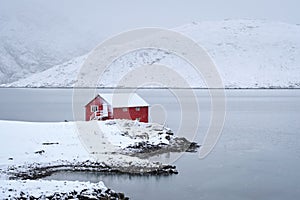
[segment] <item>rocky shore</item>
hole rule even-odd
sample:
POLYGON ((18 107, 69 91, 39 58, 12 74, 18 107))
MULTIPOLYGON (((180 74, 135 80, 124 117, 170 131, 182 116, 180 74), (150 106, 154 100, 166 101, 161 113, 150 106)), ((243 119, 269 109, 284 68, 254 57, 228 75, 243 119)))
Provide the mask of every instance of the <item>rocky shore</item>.
POLYGON ((8 179, 13 180, 34 180, 42 178, 48 176, 52 175, 53 173, 65 171, 72 171, 76 172, 80 171, 91 172, 98 172, 108 174, 119 174, 142 175, 165 175, 178 174, 178 171, 176 170, 176 166, 169 165, 165 165, 158 163, 157 167, 149 167, 133 166, 135 165, 122 167, 114 166, 110 166, 103 162, 95 162, 89 160, 82 162, 77 162, 59 161, 55 163, 49 163, 45 164, 35 163, 27 165, 19 166, 9 166, 4 172, 8 179))
POLYGON ((170 138, 169 140, 169 144, 167 144, 161 143, 156 145, 150 144, 146 142, 140 142, 133 145, 131 145, 125 148, 123 153, 141 158, 142 159, 146 159, 153 156, 159 155, 164 153, 177 152, 197 152, 197 149, 201 146, 195 142, 191 142, 186 139, 186 138, 180 137, 182 138, 170 138))

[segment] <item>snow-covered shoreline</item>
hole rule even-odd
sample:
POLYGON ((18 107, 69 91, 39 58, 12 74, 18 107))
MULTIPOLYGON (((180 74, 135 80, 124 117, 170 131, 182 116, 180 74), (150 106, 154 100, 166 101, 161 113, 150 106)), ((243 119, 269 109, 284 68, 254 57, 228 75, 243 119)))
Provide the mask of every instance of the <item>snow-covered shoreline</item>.
POLYGON ((109 121, 71 122, 49 123, 26 122, 0 121, 1 133, 2 141, 1 139, 0 144, 3 150, 0 157, 2 175, 7 172, 6 176, 13 175, 17 177, 18 173, 23 175, 39 169, 51 168, 51 165, 54 169, 65 168, 68 170, 96 170, 108 172, 133 173, 141 174, 141 168, 143 173, 150 173, 165 168, 163 164, 136 157, 128 156, 132 153, 126 148, 141 144, 157 146, 162 144, 169 145, 171 138, 175 138, 169 129, 157 124, 151 124, 128 120, 111 120, 109 121))
POLYGON ((50 180, 52 181, 44 180, 25 180, 21 181, 15 180, 0 180, 0 198, 3 199, 110 199, 110 197, 115 197, 115 199, 129 199, 122 193, 118 193, 111 190, 106 187, 103 182, 93 183, 88 182, 68 181, 58 181, 50 180))
MULTIPOLYGON (((178 138, 174 135, 170 129, 158 124, 144 123, 128 120, 111 120, 107 121, 75 122, 46 123, 7 121, 0 121, 1 133, 1 139, 0 144, 2 149, 0 157, 0 189, 4 190, 11 179, 15 181, 11 186, 23 184, 22 180, 36 180, 36 185, 42 181, 38 179, 59 171, 89 171, 107 173, 121 173, 145 175, 145 174, 156 175, 165 174, 163 175, 177 174, 176 167, 139 158, 139 156, 133 155, 139 152, 144 153, 149 153, 149 146, 152 154, 152 146, 155 150, 165 148, 164 151, 184 151, 188 149, 189 142, 182 144, 176 142, 178 138), (90 137, 93 141, 92 143, 84 144, 90 137), (178 144, 184 147, 177 148, 178 144), (97 147, 92 147, 95 143, 97 147)), ((6 195, 10 192, 20 190, 12 189, 6 195)), ((67 182, 67 185, 75 184, 67 182)), ((34 181, 29 183, 34 185, 34 181)), ((56 182, 52 184, 62 184, 56 182)))

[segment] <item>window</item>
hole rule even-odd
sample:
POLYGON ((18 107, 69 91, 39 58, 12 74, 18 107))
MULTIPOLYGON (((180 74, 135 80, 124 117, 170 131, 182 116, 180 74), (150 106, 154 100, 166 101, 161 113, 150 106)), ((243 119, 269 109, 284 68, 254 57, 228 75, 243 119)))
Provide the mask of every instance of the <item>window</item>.
POLYGON ((135 109, 136 111, 140 111, 140 107, 136 107, 135 109))
POLYGON ((128 109, 124 107, 122 110, 124 111, 122 112, 127 112, 128 110, 128 109))
POLYGON ((136 118, 137 121, 140 121, 140 118, 136 118))
POLYGON ((97 112, 98 110, 98 105, 91 105, 91 112, 97 112))

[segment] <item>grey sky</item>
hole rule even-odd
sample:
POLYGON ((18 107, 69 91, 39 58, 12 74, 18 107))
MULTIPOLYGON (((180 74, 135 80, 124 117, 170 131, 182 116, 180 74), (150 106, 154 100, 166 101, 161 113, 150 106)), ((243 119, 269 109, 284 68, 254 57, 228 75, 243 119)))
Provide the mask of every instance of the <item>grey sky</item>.
POLYGON ((103 36, 138 27, 151 26, 157 26, 170 28, 194 21, 208 20, 237 19, 264 19, 276 21, 280 21, 295 24, 300 23, 300 13, 298 10, 300 7, 300 1, 296 0, 187 0, 183 1, 169 0, 153 0, 149 1, 133 0, 112 0, 108 1, 96 0, 37 0, 0 0, 0 16, 6 13, 9 17, 22 12, 26 15, 32 15, 36 12, 38 18, 41 13, 55 16, 67 21, 80 29, 89 29, 101 27, 103 36))

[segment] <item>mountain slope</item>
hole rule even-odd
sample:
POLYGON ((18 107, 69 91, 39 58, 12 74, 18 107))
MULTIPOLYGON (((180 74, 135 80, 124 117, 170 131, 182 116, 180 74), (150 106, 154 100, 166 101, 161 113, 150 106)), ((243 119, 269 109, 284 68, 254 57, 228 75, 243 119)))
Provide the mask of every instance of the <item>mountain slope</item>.
POLYGON ((56 10, 47 7, 41 3, 36 2, 33 4, 27 1, 20 1, 13 3, 9 3, 0 2, 0 84, 12 82, 31 75, 37 72, 40 72, 67 61, 76 56, 80 56, 93 47, 95 41, 100 41, 99 36, 95 40, 96 36, 88 30, 82 29, 76 24, 70 22, 70 16, 63 13, 52 13, 56 10))
MULTIPOLYGON (((195 22, 173 29, 188 36, 197 42, 206 49, 216 64, 219 72, 223 80, 225 87, 230 88, 286 87, 300 88, 300 26, 281 23, 256 20, 226 20, 222 21, 195 22)), ((171 53, 160 50, 147 49, 130 53, 121 57, 111 64, 106 70, 98 85, 102 87, 111 86, 116 86, 121 78, 129 72, 141 65, 154 63, 167 65, 182 75, 192 87, 205 87, 203 80, 195 74, 190 65, 182 59, 171 53)), ((43 72, 5 86, 24 87, 45 87, 49 86, 66 87, 72 87, 76 81, 76 77, 79 70, 86 57, 84 56, 72 60, 64 64, 56 66, 43 72)))

